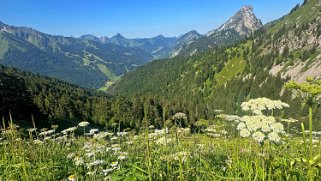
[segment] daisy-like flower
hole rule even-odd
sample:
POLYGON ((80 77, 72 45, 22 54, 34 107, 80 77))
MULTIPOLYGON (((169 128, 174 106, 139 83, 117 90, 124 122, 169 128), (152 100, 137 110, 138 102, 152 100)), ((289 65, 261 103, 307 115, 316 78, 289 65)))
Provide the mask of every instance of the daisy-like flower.
POLYGON ((75 165, 78 166, 85 164, 84 163, 84 159, 82 157, 76 156, 74 159, 75 165))
POLYGON ((77 176, 75 175, 71 175, 68 177, 68 181, 77 181, 77 176))
POLYGON ((118 156, 119 161, 120 160, 124 160, 126 157, 127 156, 122 154, 118 156))
POLYGON ((107 174, 113 171, 113 169, 111 168, 109 169, 103 169, 102 171, 104 175, 104 176, 109 175, 107 174))
POLYGON ((110 165, 114 168, 117 167, 118 163, 116 160, 114 163, 113 161, 110 165))
POLYGON ((96 160, 92 162, 88 165, 92 166, 99 165, 99 164, 103 164, 105 162, 102 160, 96 160))

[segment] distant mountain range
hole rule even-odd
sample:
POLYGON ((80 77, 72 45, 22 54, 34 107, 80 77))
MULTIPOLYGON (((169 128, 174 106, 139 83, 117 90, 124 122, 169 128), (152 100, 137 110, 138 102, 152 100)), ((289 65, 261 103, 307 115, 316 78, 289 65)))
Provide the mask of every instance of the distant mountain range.
POLYGON ((212 31, 205 35, 202 35, 195 31, 191 31, 178 37, 165 37, 161 35, 151 38, 128 39, 119 34, 112 37, 97 37, 93 35, 84 35, 78 38, 70 37, 56 36, 43 33, 31 28, 11 26, 0 22, 0 63, 4 65, 13 67, 57 78, 89 88, 99 88, 105 85, 109 85, 120 78, 121 75, 147 63, 154 59, 160 59, 172 57, 179 55, 189 56, 216 46, 229 45, 245 38, 262 26, 261 21, 256 18, 251 6, 245 6, 225 23, 217 29, 212 31))
POLYGON ((193 30, 189 32, 178 37, 165 37, 161 35, 151 38, 131 39, 127 39, 120 34, 119 33, 114 36, 110 38, 106 37, 101 37, 99 38, 93 35, 84 35, 79 37, 80 39, 91 40, 96 41, 102 43, 110 43, 126 47, 139 48, 151 54, 154 59, 166 58, 170 57, 174 57, 178 55, 184 55, 189 56, 199 52, 205 51, 210 48, 217 46, 230 45, 236 42, 244 39, 249 36, 257 30, 263 26, 261 21, 254 14, 252 6, 244 6, 223 24, 218 28, 214 30, 210 31, 204 35, 199 34, 197 31, 193 30))
POLYGON ((186 44, 188 44, 192 42, 190 41, 194 41, 203 36, 194 30, 178 37, 164 37, 163 35, 159 35, 155 37, 150 38, 146 38, 128 39, 118 33, 110 38, 106 37, 101 37, 99 38, 93 35, 87 34, 89 35, 84 35, 79 37, 79 39, 97 41, 95 42, 106 43, 110 43, 124 47, 139 48, 149 53, 153 56, 154 59, 159 59, 166 58, 170 57, 173 52, 177 49, 186 44))

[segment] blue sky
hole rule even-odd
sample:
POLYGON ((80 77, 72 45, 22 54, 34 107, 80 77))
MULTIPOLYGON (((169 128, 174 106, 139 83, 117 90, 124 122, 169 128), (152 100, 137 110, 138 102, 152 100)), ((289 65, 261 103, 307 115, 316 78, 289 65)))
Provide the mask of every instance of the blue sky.
POLYGON ((286 14, 297 4, 303 2, 303 0, 0 0, 0 21, 10 25, 31 27, 43 32, 56 35, 73 36, 77 37, 84 34, 93 34, 97 36, 106 36, 110 37, 119 32, 127 38, 148 37, 152 37, 161 34, 165 36, 178 36, 191 30, 195 30, 201 33, 205 33, 218 27, 244 5, 252 5, 254 8, 254 14, 265 23, 278 18, 286 14))

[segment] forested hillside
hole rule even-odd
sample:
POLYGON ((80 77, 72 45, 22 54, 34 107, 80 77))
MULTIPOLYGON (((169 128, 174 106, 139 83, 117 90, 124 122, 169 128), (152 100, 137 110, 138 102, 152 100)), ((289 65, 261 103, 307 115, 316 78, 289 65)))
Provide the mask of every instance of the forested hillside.
POLYGON ((135 71, 126 75, 109 90, 110 93, 122 95, 129 97, 136 95, 143 96, 154 96, 182 104, 189 112, 189 114, 195 116, 191 119, 203 118, 208 119, 213 117, 216 109, 220 109, 227 113, 241 113, 240 108, 241 103, 252 98, 263 97, 267 97, 273 99, 280 99, 291 104, 291 108, 284 112, 293 117, 300 115, 307 115, 306 108, 300 104, 298 98, 292 99, 289 91, 283 89, 284 83, 291 79, 296 79, 288 73, 295 69, 299 71, 294 74, 299 77, 299 80, 303 80, 309 75, 316 77, 321 75, 318 67, 320 63, 320 23, 321 25, 320 15, 321 3, 317 0, 305 1, 302 6, 296 6, 288 15, 256 32, 254 36, 244 41, 232 46, 212 49, 204 53, 201 53, 188 58, 178 57, 164 61, 156 61, 138 69, 135 71), (297 65, 303 62, 304 65, 301 68, 297 65), (274 70, 281 65, 281 68, 277 71, 274 70))
POLYGON ((37 126, 42 127, 58 124, 63 128, 72 125, 77 124, 82 121, 88 121, 107 128, 113 128, 114 124, 120 123, 121 129, 128 128, 135 128, 139 131, 142 125, 142 121, 145 114, 151 118, 151 122, 157 127, 161 127, 163 121, 170 118, 177 112, 182 110, 181 105, 158 101, 152 98, 134 97, 131 99, 126 99, 122 97, 115 98, 103 92, 81 88, 81 87, 55 79, 20 71, 16 69, 0 66, 0 114, 4 117, 6 121, 10 120, 9 115, 11 114, 15 123, 24 127, 33 127, 32 122, 32 116, 37 126))

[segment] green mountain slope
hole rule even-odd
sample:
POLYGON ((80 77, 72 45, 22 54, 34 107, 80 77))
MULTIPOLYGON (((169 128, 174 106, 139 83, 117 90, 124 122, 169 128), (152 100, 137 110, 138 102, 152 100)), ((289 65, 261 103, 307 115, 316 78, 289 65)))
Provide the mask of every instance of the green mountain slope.
POLYGON ((139 48, 127 48, 112 44, 107 43, 105 44, 89 40, 83 40, 70 37, 54 36, 42 33, 30 28, 9 26, 0 22, 0 63, 7 66, 11 66, 25 70, 30 71, 57 78, 86 87, 94 88, 98 88, 104 85, 106 81, 114 81, 115 77, 133 69, 137 66, 143 65, 153 58, 152 56, 139 48), (110 73, 106 74, 107 69, 110 73), (101 68, 103 64, 104 69, 101 68))
MULTIPOLYGON (((321 76, 319 65, 320 57, 320 21, 320 11, 321 5, 318 0, 310 0, 284 17, 273 25, 265 26, 263 30, 246 40, 230 47, 223 47, 212 49, 204 53, 201 53, 188 58, 178 57, 164 61, 156 61, 139 68, 135 71, 126 75, 109 89, 110 93, 118 94, 130 97, 134 95, 149 96, 154 96, 164 99, 174 100, 186 105, 191 114, 204 117, 213 116, 215 113, 209 110, 222 109, 229 113, 237 113, 239 108, 240 103, 247 99, 265 96, 274 99, 281 99, 289 102, 293 101, 287 92, 282 89, 283 83, 291 78, 296 80, 296 77, 292 77, 289 71, 303 80, 308 75, 317 76, 321 76), (294 17, 299 17, 305 22, 293 22, 294 17), (317 14, 317 16, 310 16, 310 14, 317 14), (298 63, 304 62, 304 66, 298 63), (294 72, 297 68, 300 72, 294 72)), ((293 112, 290 114, 297 114, 293 112)))
POLYGON ((16 124, 19 123, 24 127, 32 126, 31 121, 31 117, 33 114, 37 126, 49 126, 53 124, 58 124, 63 127, 78 124, 78 122, 86 120, 98 124, 105 125, 106 121, 110 119, 112 114, 110 108, 112 104, 112 98, 104 93, 85 89, 75 85, 60 81, 56 79, 41 76, 11 68, 0 66, 0 115, 4 116, 5 120, 9 120, 9 114, 10 112, 16 124))

